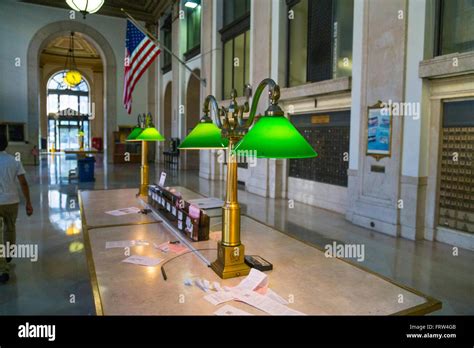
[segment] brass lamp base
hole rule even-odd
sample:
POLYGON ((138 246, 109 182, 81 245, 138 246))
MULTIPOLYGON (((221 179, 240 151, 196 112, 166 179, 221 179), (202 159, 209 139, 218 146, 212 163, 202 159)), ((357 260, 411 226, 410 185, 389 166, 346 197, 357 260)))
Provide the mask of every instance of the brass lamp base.
POLYGON ((240 244, 239 246, 223 246, 219 240, 217 248, 218 252, 218 256, 217 260, 212 263, 211 267, 217 275, 224 279, 243 276, 248 275, 250 271, 250 268, 245 262, 244 244, 240 244))

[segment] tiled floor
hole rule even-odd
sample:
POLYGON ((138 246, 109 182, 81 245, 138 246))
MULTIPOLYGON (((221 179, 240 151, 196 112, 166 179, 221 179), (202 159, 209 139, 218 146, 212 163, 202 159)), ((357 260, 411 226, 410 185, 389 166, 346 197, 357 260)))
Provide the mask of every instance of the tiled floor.
MULTIPOLYGON (((0 314, 73 314, 89 315, 94 313, 89 279, 80 230, 80 221, 77 197, 77 189, 108 189, 130 187, 137 187, 139 180, 139 165, 109 165, 105 167, 101 162, 96 162, 96 179, 95 183, 69 184, 67 178, 68 170, 76 165, 74 158, 70 159, 62 155, 46 156, 38 167, 26 167, 35 211, 33 217, 27 218, 22 205, 17 223, 17 243, 37 243, 39 248, 39 259, 35 263, 22 259, 16 260, 11 273, 12 278, 7 285, 0 286, 0 314)), ((345 220, 342 215, 302 204, 296 203, 294 208, 289 208, 287 200, 263 198, 240 190, 240 200, 243 213, 307 242, 322 247, 333 242, 363 244, 365 248, 365 260, 361 263, 366 268, 439 299, 443 302, 443 309, 435 314, 474 314, 474 278, 471 271, 474 260, 474 252, 459 249, 459 256, 453 256, 452 248, 448 245, 426 241, 415 242, 391 237, 353 225, 345 220)), ((185 186, 207 196, 223 197, 224 183, 210 181, 199 178, 196 171, 168 172, 167 185, 178 185, 185 186)), ((150 166, 152 177, 160 173, 161 167, 150 166)))

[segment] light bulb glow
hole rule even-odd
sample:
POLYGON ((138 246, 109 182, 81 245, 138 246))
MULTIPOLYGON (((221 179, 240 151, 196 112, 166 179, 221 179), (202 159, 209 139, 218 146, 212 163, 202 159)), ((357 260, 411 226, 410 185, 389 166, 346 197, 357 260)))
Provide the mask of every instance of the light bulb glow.
POLYGON ((183 5, 186 7, 193 9, 197 7, 198 5, 199 4, 193 1, 188 1, 183 5))
POLYGON ((91 14, 96 12, 103 6, 104 2, 104 0, 66 0, 66 3, 74 10, 83 13, 87 13, 91 14))

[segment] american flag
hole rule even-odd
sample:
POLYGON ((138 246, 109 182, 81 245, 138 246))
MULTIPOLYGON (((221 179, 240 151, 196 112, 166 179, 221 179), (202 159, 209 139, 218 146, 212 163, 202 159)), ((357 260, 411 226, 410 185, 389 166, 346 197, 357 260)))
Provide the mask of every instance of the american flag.
POLYGON ((126 41, 124 67, 124 87, 123 100, 124 106, 129 114, 131 113, 132 103, 132 95, 135 85, 160 52, 160 50, 155 43, 129 20, 127 20, 126 41))

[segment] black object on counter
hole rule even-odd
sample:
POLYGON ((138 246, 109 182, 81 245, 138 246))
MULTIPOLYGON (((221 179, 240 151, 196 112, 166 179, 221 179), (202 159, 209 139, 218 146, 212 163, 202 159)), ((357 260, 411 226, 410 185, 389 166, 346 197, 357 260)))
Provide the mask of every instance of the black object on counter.
POLYGON ((269 271, 273 269, 273 265, 269 262, 261 257, 256 255, 249 255, 245 256, 245 263, 252 268, 254 268, 260 271, 269 271))

